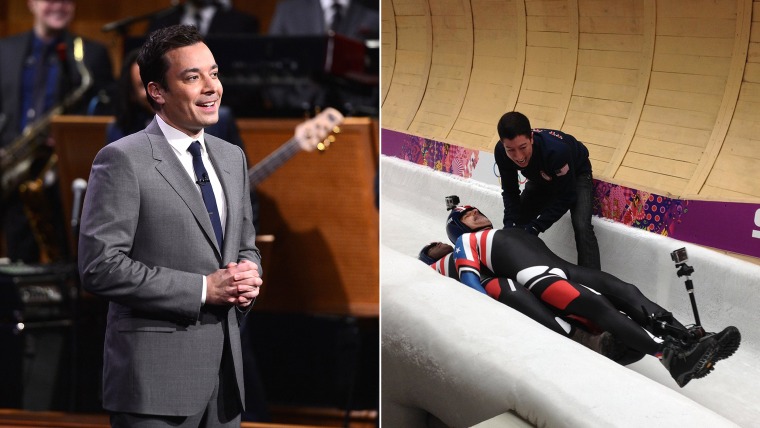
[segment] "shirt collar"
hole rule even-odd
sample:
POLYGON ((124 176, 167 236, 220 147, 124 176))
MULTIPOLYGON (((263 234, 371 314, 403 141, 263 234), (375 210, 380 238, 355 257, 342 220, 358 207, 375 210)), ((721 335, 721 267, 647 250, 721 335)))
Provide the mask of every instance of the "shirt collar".
MULTIPOLYGON (((321 3, 323 10, 328 11, 328 10, 332 10, 332 6, 336 1, 336 0, 321 0, 321 3)), ((344 10, 349 6, 350 0, 337 0, 337 2, 338 3, 342 6, 344 10)))
POLYGON ((32 52, 37 55, 41 55, 42 51, 52 46, 56 46, 57 44, 61 43, 65 40, 62 35, 57 36, 49 41, 45 41, 38 37, 36 33, 32 32, 33 35, 32 40, 32 52))
POLYGON ((168 142, 174 149, 174 150, 180 154, 185 154, 190 144, 194 141, 200 141, 202 152, 206 151, 204 135, 204 131, 202 129, 197 138, 193 138, 180 131, 168 124, 157 114, 156 117, 157 123, 168 142))
POLYGON ((212 5, 199 7, 196 6, 190 2, 185 3, 186 8, 184 15, 186 19, 195 20, 195 14, 198 13, 202 16, 204 20, 209 18, 214 15, 217 10, 217 7, 212 5))

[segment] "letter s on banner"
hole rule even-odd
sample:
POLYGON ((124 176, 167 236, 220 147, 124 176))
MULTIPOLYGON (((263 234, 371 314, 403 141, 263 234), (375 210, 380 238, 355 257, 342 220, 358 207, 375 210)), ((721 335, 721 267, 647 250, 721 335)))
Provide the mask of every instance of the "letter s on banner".
MULTIPOLYGON (((758 209, 755 213, 754 222, 756 227, 760 228, 760 209, 758 209)), ((753 230, 752 233, 752 237, 755 238, 759 238, 760 240, 760 230, 753 230)))

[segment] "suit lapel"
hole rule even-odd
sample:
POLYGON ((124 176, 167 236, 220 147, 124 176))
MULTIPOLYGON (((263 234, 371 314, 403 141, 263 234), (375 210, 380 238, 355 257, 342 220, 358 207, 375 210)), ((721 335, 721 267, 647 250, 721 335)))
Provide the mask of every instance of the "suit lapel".
POLYGON ((24 36, 11 39, 14 42, 8 46, 9 48, 2 53, 3 81, 9 83, 3 85, 1 90, 6 91, 2 95, 4 99, 4 103, 8 103, 11 107, 6 109, 15 113, 9 115, 6 119, 14 123, 6 123, 5 126, 15 128, 19 127, 21 111, 21 98, 20 91, 25 58, 29 51, 33 36, 31 31, 24 36))
POLYGON ((195 184, 190 178, 161 131, 155 119, 145 128, 152 147, 153 157, 157 160, 156 169, 183 200, 198 222, 209 240, 221 258, 221 251, 218 246, 210 219, 201 195, 195 184))
MULTIPOLYGON (((325 34, 327 31, 327 27, 324 16, 324 12, 320 1, 307 1, 306 6, 311 9, 311 11, 300 14, 305 22, 303 28, 312 28, 314 34, 325 34), (320 19, 314 20, 313 16, 318 16, 320 19)), ((292 12, 296 13, 298 12, 294 11, 292 12)))
POLYGON ((356 31, 357 31, 356 27, 360 22, 360 7, 356 3, 356 1, 352 1, 346 11, 345 11, 343 19, 340 24, 340 29, 344 31, 344 33, 351 37, 357 37, 356 31), (349 29, 352 31, 345 31, 349 29))

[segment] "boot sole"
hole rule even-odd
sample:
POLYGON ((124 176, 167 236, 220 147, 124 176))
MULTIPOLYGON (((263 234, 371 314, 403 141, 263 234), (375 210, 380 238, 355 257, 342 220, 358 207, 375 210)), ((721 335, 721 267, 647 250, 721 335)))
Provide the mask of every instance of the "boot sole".
POLYGON ((705 377, 707 375, 713 370, 713 363, 715 356, 719 350, 717 343, 706 350, 704 352, 700 358, 690 371, 681 375, 678 379, 675 379, 680 388, 684 388, 692 379, 705 377))
POLYGON ((714 366, 717 362, 730 357, 738 350, 741 342, 741 335, 739 331, 736 327, 731 326, 725 329, 721 337, 717 342, 717 350, 711 362, 710 362, 701 370, 692 377, 696 379, 702 378, 706 376, 714 370, 714 366))
POLYGON ((741 341, 741 335, 739 331, 736 327, 729 327, 724 330, 725 334, 718 340, 718 345, 719 349, 715 357, 714 363, 715 362, 725 359, 733 355, 739 348, 741 341))

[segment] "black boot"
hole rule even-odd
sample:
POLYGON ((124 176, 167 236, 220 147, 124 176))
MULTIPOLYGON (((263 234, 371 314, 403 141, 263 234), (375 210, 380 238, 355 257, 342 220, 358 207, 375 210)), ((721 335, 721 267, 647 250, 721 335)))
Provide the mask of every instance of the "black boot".
POLYGON ((731 356, 738 350, 741 342, 741 335, 738 329, 734 326, 730 326, 717 333, 704 333, 704 337, 699 340, 701 341, 710 338, 714 339, 717 344, 717 349, 711 364, 702 371, 695 374, 693 378, 702 378, 711 372, 714 368, 715 363, 731 356))
POLYGON ((680 387, 684 387, 691 379, 703 377, 710 373, 713 367, 715 357, 719 350, 718 341, 714 335, 704 338, 695 344, 689 344, 677 339, 670 337, 665 338, 663 353, 661 362, 668 370, 676 382, 680 387))

